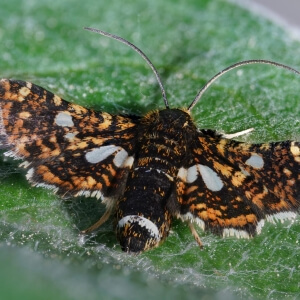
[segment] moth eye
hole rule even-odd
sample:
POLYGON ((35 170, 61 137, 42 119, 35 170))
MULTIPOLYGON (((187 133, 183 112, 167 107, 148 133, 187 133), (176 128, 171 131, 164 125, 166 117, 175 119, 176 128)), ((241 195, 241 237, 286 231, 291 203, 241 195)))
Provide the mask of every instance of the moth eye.
POLYGON ((124 217, 118 222, 117 229, 117 237, 120 243, 122 250, 126 252, 133 253, 139 253, 152 248, 158 245, 161 239, 159 231, 157 226, 151 221, 141 216, 135 215, 131 215, 124 217))

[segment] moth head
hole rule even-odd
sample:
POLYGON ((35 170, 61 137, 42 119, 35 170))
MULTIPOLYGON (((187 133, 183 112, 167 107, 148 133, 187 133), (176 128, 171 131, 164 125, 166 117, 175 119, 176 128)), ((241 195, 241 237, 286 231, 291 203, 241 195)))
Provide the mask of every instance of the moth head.
POLYGON ((153 222, 146 218, 141 216, 135 215, 127 215, 120 220, 117 225, 117 237, 120 243, 122 250, 126 252, 135 253, 139 253, 152 248, 158 246, 161 240, 161 235, 157 226, 153 222))

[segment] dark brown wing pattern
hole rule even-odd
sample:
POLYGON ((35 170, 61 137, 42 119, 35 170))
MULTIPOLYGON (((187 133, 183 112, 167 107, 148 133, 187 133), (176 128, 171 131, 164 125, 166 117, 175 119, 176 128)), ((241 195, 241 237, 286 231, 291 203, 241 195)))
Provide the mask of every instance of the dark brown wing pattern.
POLYGON ((295 217, 300 205, 300 143, 290 141, 265 144, 246 144, 223 138, 213 134, 209 131, 201 131, 191 150, 191 158, 188 164, 179 170, 177 181, 177 197, 181 210, 178 216, 185 220, 195 221, 203 228, 224 236, 250 237, 260 232, 265 219, 272 222, 283 219, 295 217))
MULTIPOLYGON (((89 231, 94 230, 106 220, 119 197, 123 192, 128 174, 133 165, 137 149, 144 149, 142 145, 137 145, 138 131, 141 121, 138 117, 129 117, 94 111, 68 102, 38 86, 22 81, 4 80, 0 80, 0 149, 6 149, 5 155, 25 161, 20 165, 27 170, 27 178, 33 185, 49 188, 63 196, 82 196, 103 198, 108 207, 108 211, 89 231)), ((237 142, 220 136, 211 131, 197 131, 189 118, 180 128, 185 132, 181 152, 176 154, 177 159, 168 164, 172 170, 179 165, 175 187, 176 201, 173 196, 166 202, 173 204, 167 207, 171 214, 189 221, 194 221, 203 228, 224 236, 250 237, 260 232, 265 220, 272 221, 295 217, 300 204, 300 143, 291 141, 265 144, 249 144, 237 142), (179 157, 183 157, 181 167, 179 157)), ((152 132, 153 127, 150 123, 147 131, 151 140, 153 133, 158 140, 170 139, 168 125, 176 123, 177 117, 173 120, 168 118, 162 127, 165 131, 161 132, 159 138, 152 132)), ((145 152, 146 157, 153 157, 158 162, 156 172, 161 173, 159 162, 166 155, 172 152, 160 153, 167 147, 158 147, 155 143, 150 149, 157 147, 157 154, 145 152)), ((192 232, 201 246, 201 241, 191 225, 192 232)), ((173 184, 173 177, 167 176, 163 178, 173 184)), ((156 168, 148 163, 145 167, 151 170, 156 168)), ((136 190, 134 183, 130 182, 130 189, 136 190)), ((142 227, 152 222, 143 220, 142 227)), ((170 115, 178 110, 169 110, 170 115)), ((179 137, 175 134, 171 141, 179 137)), ((157 120, 153 120, 157 127, 157 120)), ((145 209, 152 210, 152 206, 145 209)))
POLYGON ((78 105, 69 103, 40 87, 27 82, 4 79, 0 81, 0 148, 9 149, 4 155, 24 160, 21 166, 27 169, 27 178, 33 185, 49 188, 63 196, 74 196, 109 197, 118 195, 122 191, 125 180, 134 160, 134 150, 136 131, 136 121, 129 117, 117 116, 102 112, 96 112, 78 105))

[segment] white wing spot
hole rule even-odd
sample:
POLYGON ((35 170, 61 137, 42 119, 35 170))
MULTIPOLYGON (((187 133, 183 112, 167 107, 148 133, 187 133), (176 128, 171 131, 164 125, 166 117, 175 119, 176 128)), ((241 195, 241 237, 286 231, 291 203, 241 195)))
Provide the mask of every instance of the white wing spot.
POLYGON ((182 181, 186 182, 187 174, 187 169, 186 169, 182 167, 181 167, 178 172, 177 177, 179 177, 182 181))
POLYGON ((188 183, 192 183, 196 181, 199 173, 201 174, 202 178, 208 189, 212 191, 220 191, 223 187, 224 185, 221 179, 216 172, 209 167, 204 165, 198 164, 195 165, 187 169, 183 168, 183 167, 179 169, 177 176, 185 182, 188 183))
POLYGON ((74 126, 73 120, 71 115, 65 112, 59 112, 56 116, 55 121, 56 125, 64 127, 70 127, 74 126))
POLYGON ((198 173, 197 166, 198 166, 200 165, 195 165, 193 166, 189 168, 188 168, 187 172, 186 181, 188 183, 193 183, 197 178, 198 177, 198 173))
POLYGON ((65 138, 69 140, 72 140, 77 134, 78 133, 69 132, 68 133, 64 135, 64 139, 65 138))
POLYGON ((104 146, 97 148, 95 148, 91 151, 85 154, 85 156, 86 160, 90 163, 98 163, 104 160, 108 157, 122 148, 117 146, 111 145, 106 145, 108 146, 104 146))
POLYGON ((129 225, 129 226, 133 223, 138 223, 141 227, 145 227, 151 235, 152 236, 157 240, 159 241, 160 240, 160 236, 158 228, 152 221, 141 216, 135 215, 130 215, 123 217, 118 223, 118 227, 121 228, 127 225, 129 225))
POLYGON ((183 167, 180 168, 178 172, 177 177, 181 179, 183 181, 187 183, 192 183, 196 180, 198 176, 198 172, 197 165, 195 165, 191 167, 187 169, 186 169, 183 167))
POLYGON ((133 156, 129 156, 126 160, 123 165, 123 167, 126 167, 131 168, 133 164, 134 160, 134 157, 133 156))
POLYGON ((120 149, 122 150, 120 151, 116 154, 114 160, 113 158, 113 163, 114 163, 116 167, 122 167, 126 161, 128 157, 128 153, 124 149, 120 149))
POLYGON ((222 181, 216 172, 209 167, 204 165, 198 164, 199 171, 205 184, 206 184, 207 188, 211 190, 212 191, 220 191, 223 187, 224 185, 222 181))
POLYGON ((252 154, 251 156, 245 163, 250 166, 256 169, 261 169, 264 165, 264 161, 262 157, 257 154, 252 154))

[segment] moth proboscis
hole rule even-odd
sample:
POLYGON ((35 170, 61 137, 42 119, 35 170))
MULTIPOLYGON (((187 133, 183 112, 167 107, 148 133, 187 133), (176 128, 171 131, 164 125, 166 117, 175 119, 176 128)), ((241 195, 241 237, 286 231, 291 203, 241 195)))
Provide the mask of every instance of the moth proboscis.
POLYGON ((95 29, 86 29, 115 39, 129 46, 143 57, 152 69, 161 89, 166 109, 151 111, 144 116, 115 115, 86 108, 66 101, 39 86, 24 81, 2 79, 0 83, 0 147, 7 150, 3 155, 23 160, 21 167, 27 170, 27 179, 34 186, 47 188, 64 197, 73 197, 82 196, 100 198, 108 209, 98 222, 82 233, 88 233, 95 230, 108 219, 113 212, 115 219, 115 228, 122 250, 129 252, 139 253, 157 246, 168 236, 171 225, 172 218, 179 218, 187 222, 198 244, 202 247, 201 240, 194 226, 194 222, 203 229, 224 236, 235 236, 241 238, 248 238, 260 233, 265 220, 272 221, 295 217, 300 205, 300 142, 288 141, 259 144, 249 144, 233 140, 238 134, 223 135, 211 130, 198 129, 189 114, 208 87, 225 72, 248 64, 261 63, 284 68, 299 74, 296 70, 284 65, 266 60, 255 60, 243 61, 224 69, 207 82, 187 109, 170 109, 159 74, 149 59, 139 48, 120 37, 95 29))

